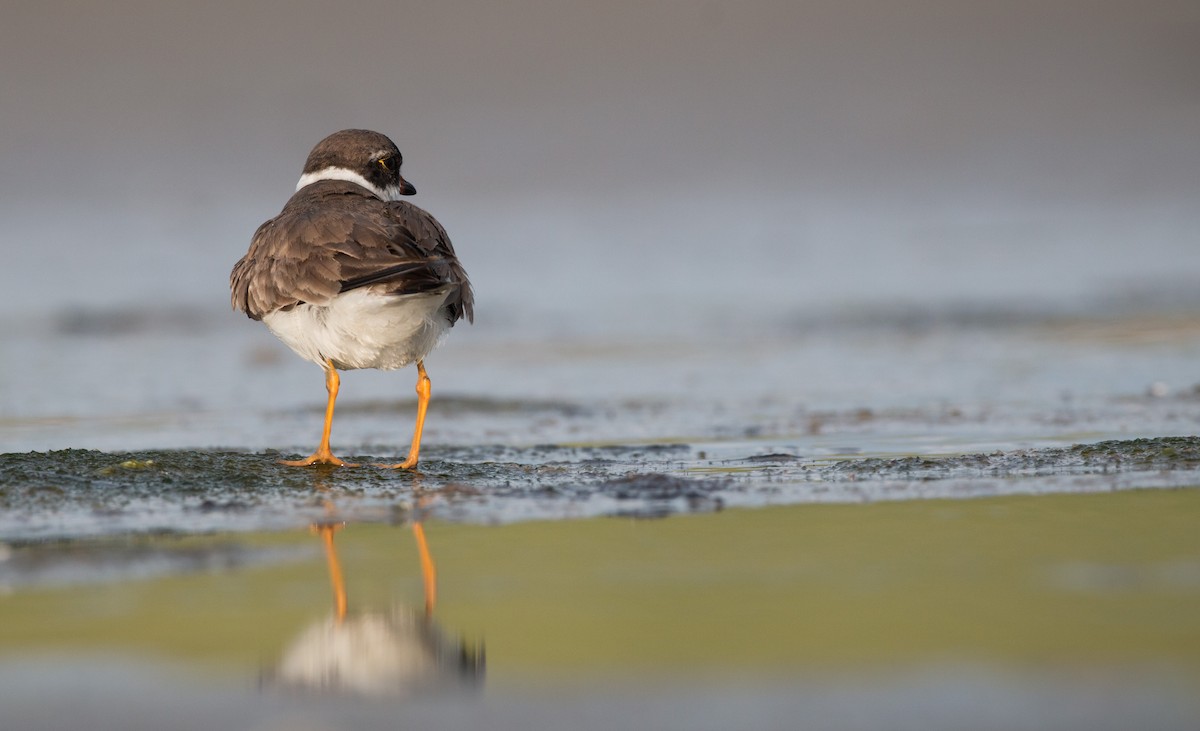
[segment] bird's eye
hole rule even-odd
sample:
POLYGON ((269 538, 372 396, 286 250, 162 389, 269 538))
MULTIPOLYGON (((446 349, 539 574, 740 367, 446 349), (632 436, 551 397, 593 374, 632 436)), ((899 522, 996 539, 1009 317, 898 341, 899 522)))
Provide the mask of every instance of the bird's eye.
POLYGON ((397 168, 397 161, 395 156, 387 156, 389 157, 382 158, 378 161, 381 166, 390 173, 396 172, 397 168))

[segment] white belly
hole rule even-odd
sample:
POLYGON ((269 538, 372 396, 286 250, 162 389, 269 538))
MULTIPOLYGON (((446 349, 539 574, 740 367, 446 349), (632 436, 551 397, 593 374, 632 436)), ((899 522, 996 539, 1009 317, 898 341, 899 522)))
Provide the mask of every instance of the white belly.
POLYGON ((339 370, 373 368, 387 370, 401 368, 425 357, 437 344, 450 325, 441 310, 449 289, 413 295, 381 295, 365 289, 357 289, 337 296, 327 305, 301 304, 287 311, 279 311, 264 316, 263 321, 274 334, 301 357, 323 366, 328 357, 339 370))

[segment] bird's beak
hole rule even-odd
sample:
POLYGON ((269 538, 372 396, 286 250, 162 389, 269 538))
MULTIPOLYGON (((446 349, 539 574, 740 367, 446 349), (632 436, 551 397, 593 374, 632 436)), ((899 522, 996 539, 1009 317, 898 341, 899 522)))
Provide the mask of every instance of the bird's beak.
POLYGON ((413 195, 417 192, 415 186, 414 186, 406 180, 401 177, 399 181, 400 183, 400 191, 402 195, 413 195))

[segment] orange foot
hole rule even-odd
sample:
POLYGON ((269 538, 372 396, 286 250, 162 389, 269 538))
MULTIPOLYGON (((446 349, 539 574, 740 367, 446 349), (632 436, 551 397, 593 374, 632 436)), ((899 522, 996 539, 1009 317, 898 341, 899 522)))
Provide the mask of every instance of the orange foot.
POLYGON ((279 460, 279 464, 291 466, 331 465, 335 466, 354 467, 358 466, 357 464, 345 462, 332 454, 327 447, 321 448, 308 457, 300 460, 279 460))
POLYGON ((417 460, 416 456, 411 456, 402 463, 389 464, 385 463, 375 463, 371 466, 382 468, 393 469, 414 469, 417 464, 417 460))

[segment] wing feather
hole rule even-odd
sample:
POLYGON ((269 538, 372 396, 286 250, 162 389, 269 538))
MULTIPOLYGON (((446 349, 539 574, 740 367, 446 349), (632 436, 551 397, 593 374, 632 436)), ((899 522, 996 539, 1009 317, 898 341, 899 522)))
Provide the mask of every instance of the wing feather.
POLYGON ((467 275, 458 262, 446 231, 429 213, 407 202, 382 202, 354 184, 328 181, 306 186, 291 199, 279 216, 263 224, 255 233, 247 255, 237 262, 231 274, 231 305, 256 320, 273 311, 290 308, 303 302, 324 305, 341 292, 366 287, 383 294, 404 295, 448 288, 446 306, 452 323, 463 317, 473 322, 473 294, 467 275))

